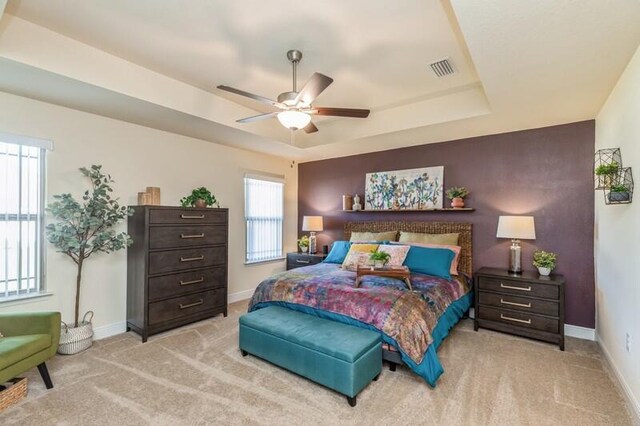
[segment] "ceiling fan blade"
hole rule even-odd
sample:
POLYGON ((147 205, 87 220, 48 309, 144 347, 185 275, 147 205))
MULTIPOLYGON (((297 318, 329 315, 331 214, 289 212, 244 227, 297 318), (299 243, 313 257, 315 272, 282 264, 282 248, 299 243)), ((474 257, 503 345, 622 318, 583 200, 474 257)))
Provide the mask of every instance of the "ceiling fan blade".
POLYGON ((217 88, 225 91, 246 97, 250 98, 259 102, 271 105, 282 109, 286 108, 286 105, 259 95, 254 94, 231 87, 222 85, 218 85, 217 88))
POLYGON ((315 100, 317 96, 325 90, 333 81, 333 79, 329 77, 319 73, 314 73, 311 77, 305 84, 299 92, 295 100, 295 105, 297 105, 300 101, 307 105, 309 105, 315 100))
POLYGON ((267 119, 277 116, 277 112, 271 112, 273 113, 268 113, 260 114, 255 116, 247 117, 242 119, 236 120, 236 122, 241 123, 246 123, 264 120, 267 119))
POLYGON ((359 118, 366 118, 370 115, 370 110, 366 109, 337 108, 329 107, 314 107, 313 109, 315 115, 330 116, 348 117, 359 118))
POLYGON ((314 124, 313 122, 309 122, 309 124, 302 129, 307 133, 307 134, 317 132, 318 130, 318 129, 314 124))

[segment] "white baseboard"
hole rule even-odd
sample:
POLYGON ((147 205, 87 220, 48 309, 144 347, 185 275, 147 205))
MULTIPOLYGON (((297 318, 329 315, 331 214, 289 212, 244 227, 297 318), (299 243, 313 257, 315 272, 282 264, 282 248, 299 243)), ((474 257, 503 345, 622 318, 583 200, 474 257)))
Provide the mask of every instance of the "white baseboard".
POLYGON ((94 328, 93 331, 94 333, 93 340, 100 340, 115 335, 126 332, 126 321, 122 321, 120 322, 114 323, 94 328))
POLYGON ((587 340, 594 341, 596 340, 595 329, 578 326, 567 324, 565 324, 564 328, 565 332, 565 336, 567 336, 587 340))
POLYGON ((602 351, 608 364, 616 379, 631 409, 633 418, 633 424, 640 425, 640 403, 633 394, 630 387, 616 365, 611 355, 607 349, 598 338, 597 340, 598 344, 602 351))
POLYGON ((228 297, 228 303, 232 303, 244 300, 250 299, 253 295, 255 289, 249 289, 251 290, 247 290, 229 294, 228 297))

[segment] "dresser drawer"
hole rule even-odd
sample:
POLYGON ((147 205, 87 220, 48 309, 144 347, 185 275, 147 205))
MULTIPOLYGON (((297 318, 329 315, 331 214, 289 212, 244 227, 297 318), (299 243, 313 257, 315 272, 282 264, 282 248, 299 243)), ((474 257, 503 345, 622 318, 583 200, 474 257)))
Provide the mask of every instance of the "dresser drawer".
POLYGON ((287 269, 292 269, 321 263, 323 260, 323 258, 319 256, 312 256, 301 254, 289 253, 287 256, 287 269))
POLYGON ((199 248, 165 251, 149 252, 149 275, 173 272, 189 269, 202 268, 212 266, 224 265, 226 262, 226 247, 211 247, 207 248, 199 248))
POLYGON ((149 233, 149 249, 157 249, 200 246, 205 245, 222 244, 226 243, 227 228, 223 225, 207 225, 203 226, 159 226, 151 227, 149 233))
POLYGON ((493 321, 514 326, 544 331, 551 333, 559 333, 559 321, 556 319, 548 318, 534 314, 513 311, 504 309, 481 306, 477 315, 479 319, 493 321))
POLYGON ((227 221, 227 210, 207 209, 149 209, 149 224, 225 224, 227 221))
POLYGON ((187 293, 216 288, 224 288, 226 285, 226 271, 224 267, 218 267, 198 271, 175 274, 151 278, 148 281, 148 296, 151 301, 165 298, 178 296, 187 293))
POLYGON ((513 280, 485 277, 479 277, 479 290, 488 290, 501 293, 533 297, 539 297, 548 299, 559 300, 559 289, 557 285, 549 285, 531 282, 524 282, 513 280))
POLYGON ((478 295, 480 304, 520 311, 535 313, 557 317, 559 316, 559 304, 556 302, 540 299, 521 297, 510 295, 498 294, 480 291, 478 295))
POLYGON ((191 295, 179 297, 149 304, 149 324, 152 325, 171 320, 189 316, 194 314, 225 305, 226 301, 225 298, 226 294, 224 289, 215 289, 191 295))

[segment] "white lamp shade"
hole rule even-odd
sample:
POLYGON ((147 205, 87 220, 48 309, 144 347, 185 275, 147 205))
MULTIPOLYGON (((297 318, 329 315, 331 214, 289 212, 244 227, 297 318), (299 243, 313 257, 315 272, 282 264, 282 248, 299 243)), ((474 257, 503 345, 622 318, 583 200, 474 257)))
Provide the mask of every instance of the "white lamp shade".
POLYGON ((281 124, 285 127, 292 130, 296 130, 301 129, 307 126, 311 120, 310 115, 300 111, 292 110, 288 111, 283 111, 277 114, 277 117, 281 124))
POLYGON ((323 216, 303 216, 303 220, 302 229, 304 231, 308 231, 315 232, 323 230, 323 216))
POLYGON ((534 217, 532 216, 499 216, 497 231, 497 238, 522 239, 529 239, 531 240, 536 238, 535 232, 534 217))

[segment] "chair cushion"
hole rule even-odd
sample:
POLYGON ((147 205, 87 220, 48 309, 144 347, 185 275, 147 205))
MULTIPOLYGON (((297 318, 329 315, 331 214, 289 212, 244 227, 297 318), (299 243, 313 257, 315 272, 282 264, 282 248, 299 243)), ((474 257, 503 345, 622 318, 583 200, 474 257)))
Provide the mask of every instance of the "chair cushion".
POLYGON ((13 336, 0 339, 0 370, 6 368, 39 352, 46 349, 51 346, 51 336, 48 334, 32 334, 34 335, 13 336))
POLYGON ((381 334, 376 332, 321 318, 311 315, 276 306, 269 306, 244 315, 240 317, 240 324, 272 335, 282 339, 348 362, 353 363, 381 341, 381 334))

